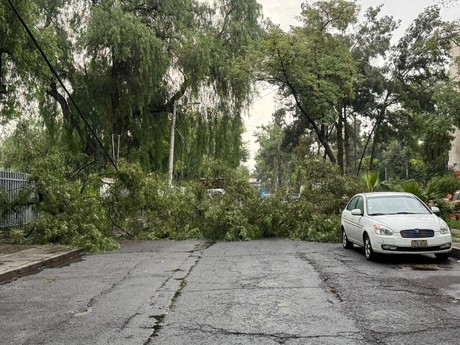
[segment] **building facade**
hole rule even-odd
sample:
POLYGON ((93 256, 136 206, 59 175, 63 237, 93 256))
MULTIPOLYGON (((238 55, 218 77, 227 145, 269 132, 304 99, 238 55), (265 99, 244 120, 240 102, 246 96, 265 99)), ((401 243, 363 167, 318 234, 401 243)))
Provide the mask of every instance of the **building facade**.
MULTIPOLYGON (((454 137, 449 155, 448 165, 450 169, 454 170, 460 178, 460 129, 456 128, 453 134, 454 137)), ((457 46, 452 49, 453 62, 450 67, 450 73, 452 77, 458 79, 459 77, 459 72, 458 65, 455 61, 455 59, 460 57, 460 47, 457 46)))

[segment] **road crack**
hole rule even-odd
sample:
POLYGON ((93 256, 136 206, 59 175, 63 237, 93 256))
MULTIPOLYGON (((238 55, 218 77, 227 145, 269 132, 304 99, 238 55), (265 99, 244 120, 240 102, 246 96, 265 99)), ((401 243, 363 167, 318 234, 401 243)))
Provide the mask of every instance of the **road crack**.
MULTIPOLYGON (((203 252, 207 249, 211 247, 215 242, 209 241, 195 248, 189 252, 189 256, 183 261, 185 262, 198 253, 194 262, 188 269, 186 274, 181 278, 176 278, 172 275, 166 279, 160 287, 156 292, 158 293, 167 286, 168 282, 172 279, 179 280, 181 281, 178 288, 175 292, 168 304, 163 310, 163 313, 151 316, 155 321, 152 327, 153 328, 153 332, 144 343, 144 345, 152 344, 153 340, 157 336, 164 324, 165 319, 170 311, 174 308, 176 304, 178 299, 187 285, 187 279, 193 270, 199 263, 202 257, 203 252)), ((184 270, 178 268, 173 271, 176 272, 183 272, 184 270)))
POLYGON ((347 338, 348 339, 355 339, 360 334, 357 332, 341 332, 335 335, 324 334, 310 335, 311 336, 283 333, 284 332, 276 333, 252 332, 247 332, 235 331, 222 328, 215 327, 211 325, 200 325, 196 327, 184 327, 185 330, 190 331, 197 331, 210 334, 217 335, 223 335, 238 336, 256 338, 269 338, 275 341, 280 344, 284 344, 288 341, 294 340, 321 339, 329 338, 332 339, 336 338, 341 339, 347 338))

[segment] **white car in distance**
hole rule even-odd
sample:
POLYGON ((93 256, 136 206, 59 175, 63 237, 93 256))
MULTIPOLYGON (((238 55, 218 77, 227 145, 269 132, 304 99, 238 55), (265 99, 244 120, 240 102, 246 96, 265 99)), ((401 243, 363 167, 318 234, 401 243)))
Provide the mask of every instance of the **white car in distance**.
POLYGON ((341 219, 342 241, 344 248, 348 249, 352 248, 354 244, 363 247, 366 259, 374 260, 378 254, 433 254, 441 261, 447 260, 451 254, 452 239, 449 227, 442 219, 435 214, 440 210, 435 207, 430 208, 413 194, 400 192, 375 192, 358 194, 352 197, 343 211, 341 219))

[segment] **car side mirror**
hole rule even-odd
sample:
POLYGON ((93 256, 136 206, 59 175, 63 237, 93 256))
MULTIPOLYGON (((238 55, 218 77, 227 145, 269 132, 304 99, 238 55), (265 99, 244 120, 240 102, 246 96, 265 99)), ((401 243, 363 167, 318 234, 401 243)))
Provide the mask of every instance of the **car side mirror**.
POLYGON ((438 207, 432 206, 431 209, 432 212, 436 214, 440 213, 440 209, 438 207))
POLYGON ((362 216, 363 214, 363 212, 359 209, 353 209, 352 211, 351 209, 351 214, 354 216, 362 216))

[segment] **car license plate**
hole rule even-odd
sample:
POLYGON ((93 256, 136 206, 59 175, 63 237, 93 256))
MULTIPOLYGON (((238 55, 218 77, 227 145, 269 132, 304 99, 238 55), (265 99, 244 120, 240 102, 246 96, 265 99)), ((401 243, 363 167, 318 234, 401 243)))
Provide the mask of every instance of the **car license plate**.
POLYGON ((426 248, 427 246, 427 240, 412 240, 411 243, 411 247, 414 248, 426 248))

